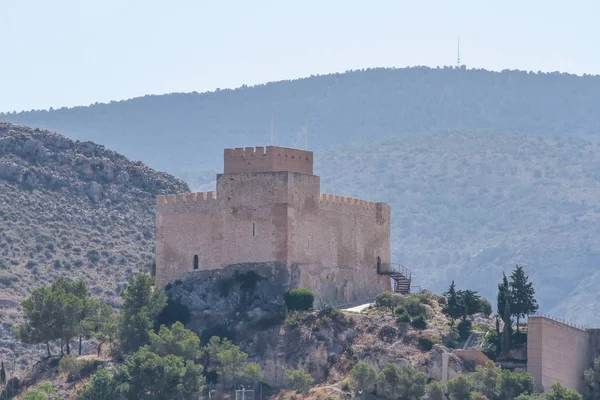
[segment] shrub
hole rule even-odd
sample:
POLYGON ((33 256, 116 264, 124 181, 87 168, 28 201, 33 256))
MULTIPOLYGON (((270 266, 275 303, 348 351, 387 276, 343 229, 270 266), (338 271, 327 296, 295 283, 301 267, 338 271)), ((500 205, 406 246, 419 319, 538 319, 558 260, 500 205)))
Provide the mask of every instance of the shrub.
POLYGON ((470 320, 465 320, 460 322, 457 326, 459 336, 461 340, 465 340, 468 338, 472 331, 472 324, 470 320))
POLYGON ((314 379, 310 374, 305 371, 301 369, 295 370, 286 370, 285 374, 291 389, 296 391, 305 392, 314 383, 314 379))
POLYGON ((399 304, 399 298, 401 297, 392 292, 385 292, 376 296, 375 301, 375 305, 380 308, 388 308, 392 310, 399 304))
POLYGON ((313 307, 314 299, 314 295, 309 289, 303 288, 298 288, 287 291, 284 295, 284 299, 286 306, 289 311, 302 311, 311 309, 313 307))
POLYGON ((299 326, 302 322, 303 321, 305 316, 304 313, 300 312, 292 312, 285 318, 284 323, 286 326, 295 327, 299 326))
POLYGON ((429 335, 424 335, 419 338, 418 343, 420 348, 425 351, 430 351, 433 347, 434 345, 439 343, 441 341, 437 338, 429 335))
POLYGON ((321 306, 318 313, 319 317, 327 316, 333 319, 338 319, 341 315, 341 311, 340 311, 331 305, 330 304, 326 304, 322 306, 321 306))
POLYGON ((67 381, 72 382, 90 374, 93 372, 99 363, 97 360, 89 359, 79 359, 73 356, 66 356, 60 360, 58 367, 58 372, 67 375, 67 381))
POLYGON ((91 263, 96 264, 100 259, 100 254, 97 250, 93 249, 87 252, 87 257, 91 263))
POLYGON ((41 392, 37 390, 32 390, 27 392, 23 398, 23 400, 45 400, 49 398, 46 395, 41 392))
POLYGON ((349 381, 348 380, 344 380, 341 385, 341 389, 344 391, 349 391, 351 390, 351 386, 349 381))
POLYGON ((427 323, 425 317, 422 315, 418 315, 411 320, 411 324, 414 328, 419 329, 425 329, 427 327, 427 323))
POLYGON ((427 311, 425 305, 420 301, 419 297, 409 296, 402 296, 401 299, 400 304, 412 318, 421 315, 425 316, 427 311))
POLYGON ((411 322, 411 318, 409 314, 405 311, 402 314, 398 315, 397 320, 399 322, 407 323, 411 322))
POLYGON ((492 306, 489 301, 483 298, 481 298, 479 304, 479 312, 481 312, 485 314, 486 316, 490 316, 492 313, 492 306))

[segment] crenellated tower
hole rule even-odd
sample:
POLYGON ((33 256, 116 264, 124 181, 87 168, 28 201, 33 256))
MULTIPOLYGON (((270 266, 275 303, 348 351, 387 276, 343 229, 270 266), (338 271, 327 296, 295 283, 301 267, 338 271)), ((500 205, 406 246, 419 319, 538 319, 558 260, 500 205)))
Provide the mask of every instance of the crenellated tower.
POLYGON ((294 278, 294 285, 311 288, 320 300, 339 304, 365 298, 390 289, 389 276, 378 275, 377 265, 390 263, 390 210, 388 204, 320 193, 320 178, 313 174, 313 153, 309 151, 272 146, 224 149, 224 174, 217 174, 216 192, 178 194, 158 197, 156 210, 157 232, 156 258, 157 266, 157 281, 161 284, 180 279, 195 271, 222 269, 234 264, 276 262, 289 268, 294 278))

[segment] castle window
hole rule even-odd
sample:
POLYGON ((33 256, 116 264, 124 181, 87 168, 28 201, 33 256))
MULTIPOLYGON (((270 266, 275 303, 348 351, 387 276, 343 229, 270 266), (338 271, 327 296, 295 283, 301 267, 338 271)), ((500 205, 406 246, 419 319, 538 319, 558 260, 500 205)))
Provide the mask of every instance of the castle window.
POLYGON ((252 232, 254 238, 255 236, 255 223, 253 223, 252 226, 252 232))
POLYGON ((199 268, 199 260, 198 255, 194 255, 193 262, 193 269, 196 270, 199 268))

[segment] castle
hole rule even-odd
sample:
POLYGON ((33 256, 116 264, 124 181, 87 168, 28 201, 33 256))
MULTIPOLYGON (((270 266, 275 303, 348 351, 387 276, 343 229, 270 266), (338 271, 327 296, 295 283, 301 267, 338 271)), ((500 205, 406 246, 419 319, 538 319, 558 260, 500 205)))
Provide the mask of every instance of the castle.
POLYGON ((188 277, 196 271, 219 270, 233 265, 259 263, 276 263, 287 268, 291 277, 288 287, 303 287, 311 289, 315 294, 315 304, 326 302, 337 305, 373 298, 377 294, 391 289, 391 273, 382 273, 383 266, 390 266, 390 207, 386 204, 320 193, 320 177, 313 174, 313 152, 273 146, 224 149, 224 173, 217 175, 216 192, 189 193, 156 197, 156 278, 159 285, 188 277))

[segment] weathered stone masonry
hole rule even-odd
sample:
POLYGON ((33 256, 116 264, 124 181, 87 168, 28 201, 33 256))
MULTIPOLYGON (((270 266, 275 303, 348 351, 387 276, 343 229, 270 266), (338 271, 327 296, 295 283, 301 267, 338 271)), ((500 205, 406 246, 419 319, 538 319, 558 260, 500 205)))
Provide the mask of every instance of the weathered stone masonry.
POLYGON ((253 148, 224 149, 224 174, 217 174, 217 192, 190 193, 157 197, 156 215, 157 229, 156 242, 157 282, 162 285, 186 277, 195 270, 214 270, 240 263, 283 262, 290 268, 290 286, 307 287, 314 291, 318 300, 337 304, 355 301, 391 289, 389 277, 377 275, 376 264, 377 256, 384 263, 390 263, 390 208, 386 204, 320 193, 320 177, 313 175, 313 152, 269 146, 253 148))

